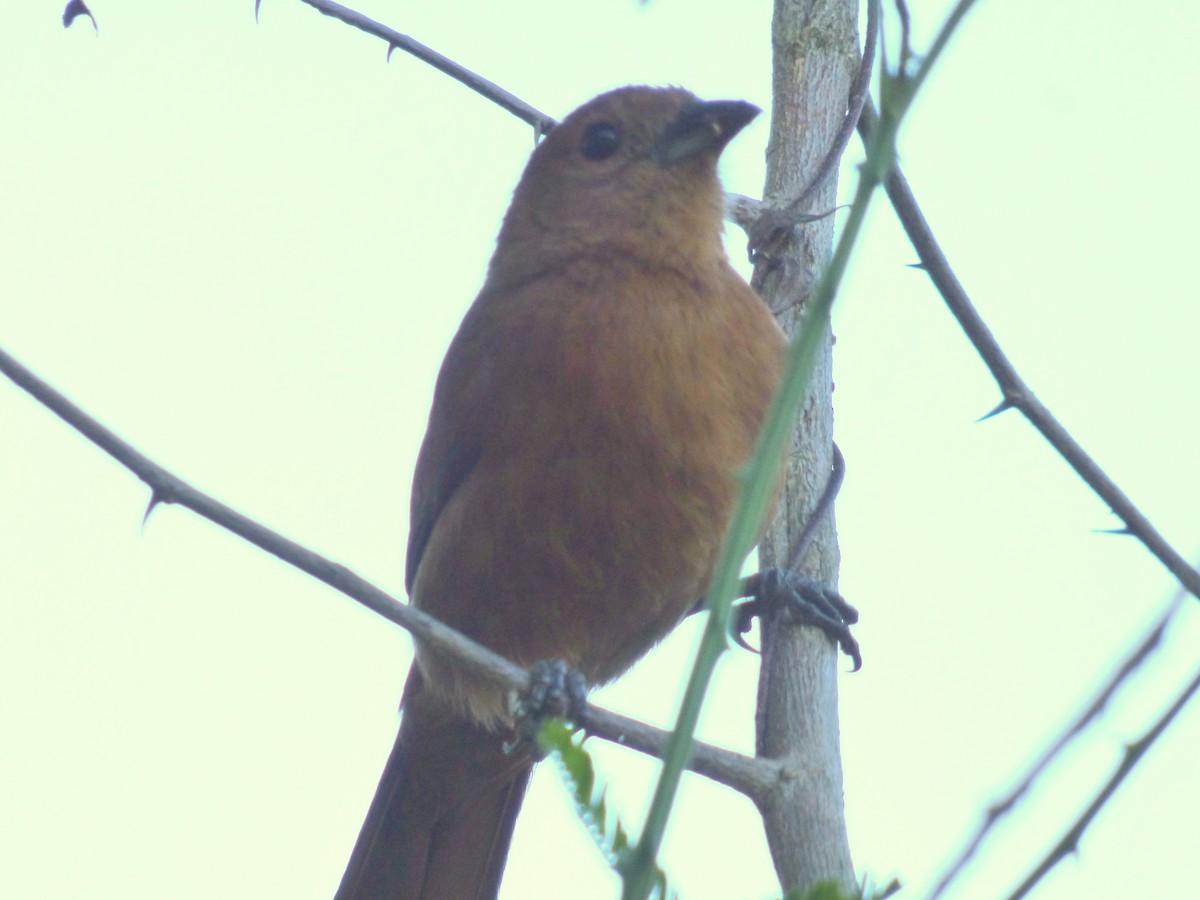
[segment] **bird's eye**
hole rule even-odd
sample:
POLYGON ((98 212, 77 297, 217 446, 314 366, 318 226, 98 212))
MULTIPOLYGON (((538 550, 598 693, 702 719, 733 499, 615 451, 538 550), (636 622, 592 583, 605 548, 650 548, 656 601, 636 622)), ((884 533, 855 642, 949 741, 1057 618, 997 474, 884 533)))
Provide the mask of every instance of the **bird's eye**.
POLYGON ((619 130, 614 126, 606 122, 597 122, 588 126, 584 133, 580 147, 582 155, 588 159, 598 161, 610 157, 620 146, 621 136, 619 130))

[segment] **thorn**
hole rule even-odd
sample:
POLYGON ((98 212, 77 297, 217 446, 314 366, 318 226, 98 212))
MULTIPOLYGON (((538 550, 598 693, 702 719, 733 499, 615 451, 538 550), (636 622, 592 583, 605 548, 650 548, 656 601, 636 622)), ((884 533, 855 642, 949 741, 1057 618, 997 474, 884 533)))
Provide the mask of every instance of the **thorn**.
POLYGON ((798 213, 791 217, 792 224, 806 224, 818 221, 833 215, 838 211, 842 209, 848 209, 850 204, 837 205, 820 213, 798 213))
POLYGON ((1127 526, 1123 526, 1118 528, 1113 528, 1103 529, 1097 528, 1091 529, 1092 533, 1113 535, 1120 536, 1131 536, 1135 533, 1127 526))
POLYGON ((260 13, 261 0, 255 0, 254 11, 254 15, 256 24, 259 24, 259 11, 260 13))
POLYGON ((399 48, 397 44, 393 43, 389 43, 385 62, 390 63, 390 59, 393 52, 394 51, 399 48))
POLYGON ((915 262, 917 263, 906 264, 906 267, 913 269, 924 271, 927 271, 928 267, 922 262, 915 262))
POLYGON ((976 424, 982 422, 1012 408, 1012 403, 1006 398, 995 407, 987 413, 976 420, 976 424))
POLYGON ((93 25, 94 31, 98 36, 98 26, 94 16, 83 0, 69 0, 63 11, 62 18, 64 28, 70 28, 76 18, 82 15, 88 17, 93 25))
POLYGON ((162 497, 157 490, 152 489, 152 494, 143 516, 141 524, 143 531, 152 513, 159 504, 165 502, 165 498, 162 497))

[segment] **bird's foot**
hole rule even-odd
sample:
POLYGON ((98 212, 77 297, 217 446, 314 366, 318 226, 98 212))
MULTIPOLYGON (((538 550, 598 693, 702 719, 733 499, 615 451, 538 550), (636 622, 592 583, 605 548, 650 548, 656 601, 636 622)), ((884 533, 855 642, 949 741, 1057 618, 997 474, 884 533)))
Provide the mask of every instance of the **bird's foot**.
POLYGON ((849 627, 858 621, 858 611, 839 594, 803 573, 788 573, 776 568, 769 568, 745 580, 745 595, 751 598, 735 608, 733 638, 740 646, 753 651, 743 636, 751 629, 753 618, 771 614, 776 609, 786 610, 795 622, 813 626, 825 632, 854 663, 853 672, 861 668, 862 660, 859 646, 849 627))
POLYGON ((540 661, 529 668, 529 685, 518 697, 515 704, 516 739, 509 750, 522 745, 532 747, 536 758, 542 758, 537 743, 537 735, 545 718, 557 717, 578 723, 587 704, 587 684, 581 672, 569 668, 562 659, 540 661))

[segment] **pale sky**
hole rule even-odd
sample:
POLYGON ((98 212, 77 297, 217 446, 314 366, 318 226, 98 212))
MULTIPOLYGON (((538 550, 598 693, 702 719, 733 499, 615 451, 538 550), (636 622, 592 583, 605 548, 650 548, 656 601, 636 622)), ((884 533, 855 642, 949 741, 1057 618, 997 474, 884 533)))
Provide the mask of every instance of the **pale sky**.
MULTIPOLYGON (((99 38, 84 19, 64 32, 60 1, 10 4, 1 38, 0 344, 136 446, 192 484, 402 596, 409 481, 441 355, 481 281, 501 215, 533 142, 526 125, 430 68, 292 0, 267 0, 256 26, 251 1, 187 6, 95 0, 99 38)), ((19 898, 327 898, 332 895, 393 738, 411 647, 405 632, 182 509, 158 509, 143 529, 144 486, 9 383, 0 379, 0 896, 19 898)), ((864 669, 840 681, 847 817, 856 866, 920 898, 965 837, 1166 603, 1173 581, 1134 540, 1094 533, 1116 520, 1015 412, 975 425, 1000 396, 915 260, 885 202, 878 202, 835 313, 836 434, 850 467, 838 508, 843 593, 860 608, 864 669)), ((1030 385, 1185 557, 1197 556, 1196 386, 1200 381, 1194 245, 1200 178, 1193 163, 1196 7, 1180 1, 1104 13, 1099 4, 991 0, 972 13, 901 133, 903 169, 962 282, 1030 385)), ((557 118, 598 92, 626 83, 681 84, 703 96, 770 104, 769 3, 656 2, 415 4, 377 1, 359 9, 447 54, 557 118)), ((1195 850, 1200 714, 1189 708, 1036 896, 1047 899, 1177 895, 1195 850)), ((1193 672, 1198 619, 1190 604, 1159 655, 1085 741, 1059 763, 949 896, 999 897, 1019 881, 1193 672)), ((759 821, 748 800, 688 777, 661 860, 684 898, 768 898, 776 888, 759 821)), ((503 897, 612 898, 618 885, 587 838, 551 765, 541 767, 518 827, 503 897)), ((690 623, 597 702, 662 725, 670 723, 697 633, 690 623)), ((704 739, 750 751, 756 658, 735 651, 725 656, 701 732, 704 739)), ((630 752, 590 741, 615 809, 637 831, 657 765, 630 752)), ((766 116, 742 133, 724 158, 728 188, 760 195, 766 116)), ((918 40, 927 41, 949 3, 909 0, 918 40)), ((861 151, 853 144, 841 183, 846 195, 861 151)), ((729 232, 732 255, 744 258, 744 236, 729 232)))

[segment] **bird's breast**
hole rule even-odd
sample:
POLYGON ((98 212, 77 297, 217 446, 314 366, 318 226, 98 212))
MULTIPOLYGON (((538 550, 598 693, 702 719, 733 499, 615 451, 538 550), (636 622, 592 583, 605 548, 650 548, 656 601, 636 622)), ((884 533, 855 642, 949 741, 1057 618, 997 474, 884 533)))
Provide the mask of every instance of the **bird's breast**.
POLYGON ((522 664, 559 657, 597 683, 614 678, 667 633, 701 596, 728 523, 737 488, 737 472, 747 459, 778 377, 783 338, 759 299, 735 276, 715 289, 670 276, 629 278, 613 290, 583 288, 591 273, 586 269, 561 282, 560 294, 544 285, 540 303, 524 310, 510 308, 506 320, 520 324, 490 362, 506 389, 495 395, 484 429, 486 437, 479 463, 443 511, 437 526, 452 539, 432 542, 418 573, 414 596, 423 608, 522 664))

